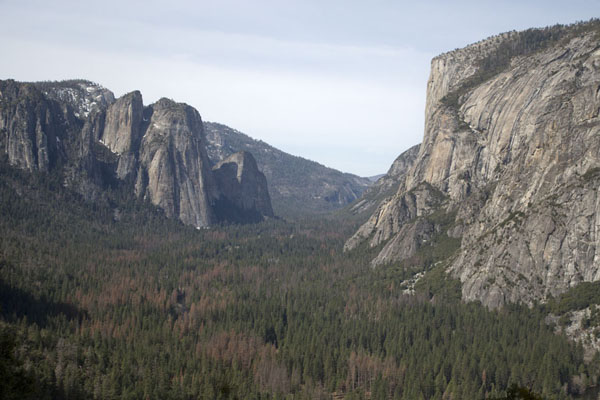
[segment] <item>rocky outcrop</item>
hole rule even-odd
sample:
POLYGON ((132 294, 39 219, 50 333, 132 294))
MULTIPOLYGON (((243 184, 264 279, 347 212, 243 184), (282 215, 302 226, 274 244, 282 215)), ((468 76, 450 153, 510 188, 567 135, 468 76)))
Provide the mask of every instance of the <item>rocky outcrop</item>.
POLYGON ((402 178, 409 170, 413 166, 418 154, 419 154, 420 144, 412 147, 405 151, 399 156, 396 159, 392 164, 390 168, 385 175, 378 180, 376 186, 372 188, 369 188, 369 192, 379 186, 385 190, 394 186, 401 182, 402 178))
POLYGON ((218 214, 223 213, 221 219, 239 220, 259 218, 263 216, 274 217, 267 186, 267 181, 263 173, 259 171, 257 164, 251 153, 243 151, 231 155, 213 167, 213 172, 221 198, 217 210, 218 214))
POLYGON ((212 162, 216 164, 235 153, 241 151, 248 151, 254 156, 259 169, 266 177, 274 210, 277 215, 292 218, 299 218, 312 215, 317 215, 339 209, 355 201, 373 183, 368 179, 341 172, 303 158, 291 155, 224 125, 210 122, 204 122, 208 154, 212 162))
POLYGON ((403 259, 406 246, 392 244, 406 241, 395 238, 401 235, 419 236, 406 231, 405 226, 434 213, 455 214, 454 223, 443 234, 462 238, 460 250, 447 260, 447 270, 462 281, 463 300, 479 300, 493 309, 509 302, 533 303, 562 292, 580 282, 600 279, 600 201, 598 196, 600 157, 600 58, 596 21, 583 25, 504 34, 434 59, 428 84, 424 139, 415 162, 394 197, 381 205, 372 217, 346 245, 349 250, 367 239, 372 247, 386 242, 386 252, 379 255, 378 262, 403 259), (425 206, 406 202, 407 195, 425 183, 434 188, 446 199, 436 206, 433 200, 420 202, 425 206))
MULTIPOLYGON (((363 241, 368 239, 370 247, 376 247, 386 242, 403 231, 405 225, 412 222, 421 217, 428 216, 440 208, 446 201, 442 193, 426 182, 422 183, 410 191, 401 191, 402 196, 395 196, 385 199, 376 211, 365 224, 361 226, 355 235, 346 242, 344 250, 351 250, 363 241)), ((398 241, 392 241, 386 248, 383 256, 377 258, 376 265, 388 261, 395 261, 410 257, 415 252, 411 251, 406 252, 404 247, 398 248, 394 244, 398 241)), ((420 234, 419 230, 412 230, 416 235, 420 234)))
POLYGON ((111 104, 106 113, 104 128, 101 133, 100 141, 114 153, 121 154, 132 150, 135 143, 139 144, 143 109, 142 97, 140 91, 136 91, 125 95, 118 99, 115 103, 111 104))
POLYGON ((124 179, 135 171, 136 158, 135 156, 139 148, 143 129, 142 123, 143 109, 142 95, 139 91, 135 91, 121 97, 115 102, 109 106, 105 113, 103 129, 99 131, 100 135, 98 140, 107 147, 110 151, 119 155, 117 171, 117 175, 119 179, 124 179))
POLYGON ((199 227, 210 225, 216 221, 211 205, 212 201, 217 197, 217 190, 213 181, 209 163, 203 141, 202 121, 198 112, 190 106, 163 98, 145 110, 149 120, 141 142, 139 153, 139 164, 135 188, 137 196, 147 199, 164 210, 168 216, 179 218, 182 222, 199 227))
POLYGON ((574 341, 580 343, 584 350, 584 359, 588 362, 593 361, 593 357, 600 351, 600 326, 590 322, 600 314, 600 305, 591 305, 591 306, 578 310, 569 311, 560 317, 550 313, 546 318, 546 323, 555 327, 556 333, 563 333, 574 341))
POLYGON ((135 91, 115 100, 110 91, 85 81, 49 82, 26 84, 10 81, 0 81, 0 153, 12 165, 25 170, 61 174, 65 185, 78 192, 90 202, 107 195, 105 190, 109 187, 125 196, 133 196, 148 201, 163 210, 167 216, 177 218, 186 224, 202 227, 221 221, 247 222, 273 216, 266 182, 251 155, 247 154, 232 158, 231 164, 236 166, 238 186, 223 184, 225 165, 213 172, 207 153, 203 124, 198 111, 188 105, 164 99, 144 108, 141 92, 135 91), (229 212, 228 207, 234 207, 236 212, 229 212), (218 185, 214 175, 219 177, 218 185), (228 215, 236 215, 232 220, 228 215))
POLYGON ((56 161, 60 140, 64 137, 66 128, 58 105, 47 98, 34 85, 18 83, 10 80, 0 82, 0 107, 2 111, 0 115, 0 148, 10 164, 19 168, 31 171, 38 171, 47 172, 56 161))
POLYGON ((404 183, 405 175, 414 164, 419 153, 420 145, 415 145, 407 150, 397 157, 387 172, 373 183, 363 194, 358 201, 354 202, 350 208, 350 212, 355 215, 359 215, 363 214, 368 215, 373 212, 376 207, 385 199, 397 193, 400 185, 404 183))

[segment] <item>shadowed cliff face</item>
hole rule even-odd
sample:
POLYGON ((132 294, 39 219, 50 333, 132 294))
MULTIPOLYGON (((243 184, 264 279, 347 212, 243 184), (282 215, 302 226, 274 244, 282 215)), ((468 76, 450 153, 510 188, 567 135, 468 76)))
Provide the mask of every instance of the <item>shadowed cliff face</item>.
POLYGON ((240 206, 235 221, 246 220, 244 212, 252 212, 252 221, 273 215, 264 177, 256 168, 250 155, 243 156, 240 166, 243 177, 238 191, 224 191, 220 175, 213 172, 207 155, 203 124, 199 114, 193 107, 164 98, 145 108, 139 91, 127 94, 116 100, 109 91, 87 81, 71 81, 51 83, 25 84, 4 80, 0 85, 0 150, 7 161, 14 166, 31 171, 51 172, 58 165, 65 184, 92 201, 101 196, 105 188, 122 189, 161 208, 167 216, 177 218, 186 224, 202 227, 221 221, 229 221, 223 205, 240 206), (220 211, 218 217, 214 209, 218 206, 220 211))
MULTIPOLYGON (((243 214, 253 213, 258 215, 274 217, 267 187, 267 182, 265 176, 259 170, 255 160, 251 153, 242 151, 234 154, 214 166, 213 171, 219 191, 224 198, 243 214)), ((226 214, 230 213, 229 207, 226 207, 221 210, 226 214)), ((231 217, 223 214, 222 218, 226 219, 231 217)))
POLYGON ((499 307, 508 302, 532 303, 562 292, 580 282, 600 279, 600 199, 598 195, 600 158, 600 42, 596 26, 573 33, 564 29, 557 39, 529 54, 511 57, 504 67, 486 75, 481 72, 483 62, 498 49, 515 47, 522 34, 516 33, 502 35, 433 59, 428 85, 424 139, 415 162, 400 183, 396 195, 381 204, 369 220, 345 245, 349 250, 368 239, 371 246, 386 244, 374 264, 403 260, 410 256, 414 243, 406 237, 428 240, 427 233, 432 227, 414 225, 418 219, 439 212, 455 215, 454 224, 443 234, 462 238, 460 250, 447 260, 447 270, 462 280, 464 300, 480 300, 489 307, 499 307), (424 182, 432 188, 422 191, 424 182))
POLYGON ((2 110, 0 117, 0 144, 2 148, 2 152, 7 158, 9 163, 14 166, 31 171, 48 171, 56 160, 60 139, 65 137, 66 129, 60 115, 60 110, 56 104, 46 99, 41 92, 32 85, 24 85, 18 84, 13 81, 2 81, 0 85, 0 106, 2 110))

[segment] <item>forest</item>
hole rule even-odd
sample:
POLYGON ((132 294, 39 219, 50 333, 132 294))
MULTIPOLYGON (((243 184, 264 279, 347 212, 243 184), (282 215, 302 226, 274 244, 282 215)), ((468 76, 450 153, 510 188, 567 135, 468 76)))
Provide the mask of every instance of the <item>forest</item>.
MULTIPOLYGON (((460 283, 442 272, 444 254, 410 260, 412 264, 394 264, 372 268, 368 265, 376 249, 360 248, 344 254, 343 243, 355 229, 357 222, 335 217, 290 222, 278 218, 250 225, 226 225, 197 230, 165 218, 156 208, 136 201, 86 203, 49 176, 22 173, 3 164, 0 170, 0 399, 450 399, 519 398, 517 387, 546 399, 568 399, 599 383, 600 357, 584 363, 583 349, 555 332, 545 321, 546 308, 514 305, 495 311, 460 301, 460 283), (409 284, 421 271, 427 271, 415 284, 409 284)), ((555 310, 570 301, 568 296, 552 305, 555 310)))

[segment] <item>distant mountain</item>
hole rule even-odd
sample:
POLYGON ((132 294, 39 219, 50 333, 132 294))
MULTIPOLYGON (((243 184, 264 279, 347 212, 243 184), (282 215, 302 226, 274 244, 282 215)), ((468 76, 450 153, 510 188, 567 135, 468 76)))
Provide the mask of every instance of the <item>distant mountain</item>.
POLYGON ((199 112, 189 105, 163 98, 148 106, 144 106, 141 93, 136 90, 115 100, 112 92, 96 84, 82 80, 57 82, 23 83, 8 80, 0 82, 0 160, 15 167, 35 173, 41 172, 58 176, 65 186, 74 190, 91 202, 103 197, 116 207, 133 198, 148 202, 164 211, 167 216, 179 219, 185 224, 202 227, 225 221, 234 222, 247 222, 273 216, 266 181, 249 152, 228 159, 227 163, 213 170, 207 155, 203 124, 199 112))
POLYGON ((386 175, 384 174, 380 174, 376 175, 367 177, 371 182, 375 182, 381 178, 382 177, 386 175))
POLYGON ((208 157, 215 164, 234 153, 240 151, 249 151, 254 155, 259 169, 266 175, 270 196, 275 214, 284 217, 300 217, 321 214, 344 207, 359 198, 362 194, 372 183, 369 178, 364 178, 332 169, 315 162, 283 152, 262 141, 254 139, 241 132, 221 124, 210 122, 204 122, 208 157))

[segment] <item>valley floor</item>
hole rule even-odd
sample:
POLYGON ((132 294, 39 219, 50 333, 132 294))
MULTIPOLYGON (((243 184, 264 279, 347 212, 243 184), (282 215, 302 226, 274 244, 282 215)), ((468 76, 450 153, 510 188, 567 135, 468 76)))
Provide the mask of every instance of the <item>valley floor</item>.
POLYGON ((0 342, 0 398, 52 399, 226 399, 341 398, 456 399, 501 398, 512 384, 528 387, 548 399, 567 399, 598 383, 600 358, 584 363, 582 346, 575 346, 545 323, 546 312, 540 307, 532 309, 511 306, 499 311, 489 311, 477 303, 461 304, 459 283, 448 278, 425 257, 412 260, 412 266, 398 264, 369 268, 374 251, 362 248, 343 254, 343 243, 357 226, 340 220, 306 221, 292 224, 276 220, 256 224, 196 230, 168 220, 146 205, 134 203, 116 213, 110 206, 92 206, 43 179, 24 184, 20 175, 4 169, 0 187, 0 342), (414 286, 413 294, 406 293, 404 282, 423 270, 429 271, 414 286))

